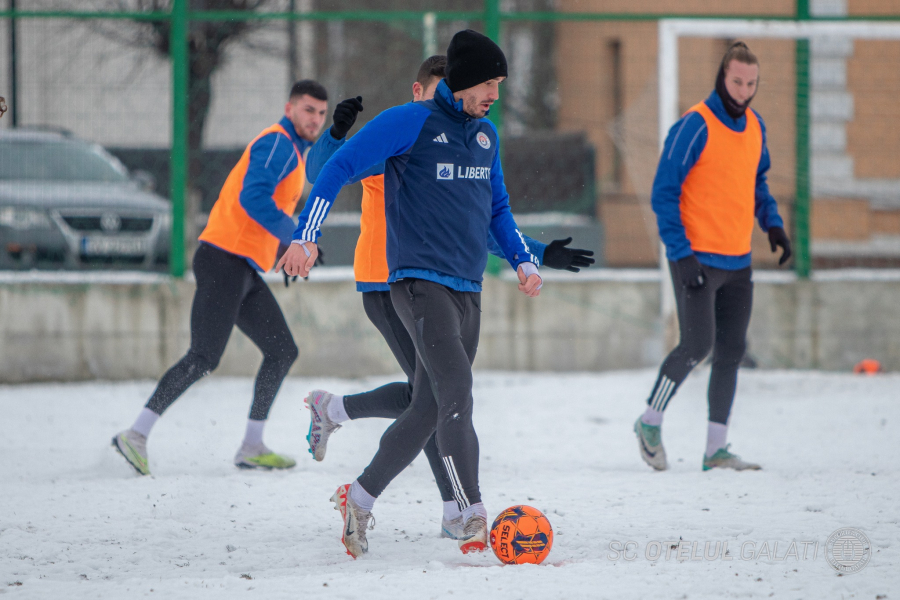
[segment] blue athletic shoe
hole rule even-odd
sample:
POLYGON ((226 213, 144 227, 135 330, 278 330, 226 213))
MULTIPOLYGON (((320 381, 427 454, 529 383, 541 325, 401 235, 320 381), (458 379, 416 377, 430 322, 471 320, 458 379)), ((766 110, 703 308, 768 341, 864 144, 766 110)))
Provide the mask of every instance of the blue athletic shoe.
POLYGON ((456 540, 464 539, 465 534, 464 530, 465 524, 463 521, 462 514, 457 517, 450 520, 442 518, 441 538, 446 538, 456 540))

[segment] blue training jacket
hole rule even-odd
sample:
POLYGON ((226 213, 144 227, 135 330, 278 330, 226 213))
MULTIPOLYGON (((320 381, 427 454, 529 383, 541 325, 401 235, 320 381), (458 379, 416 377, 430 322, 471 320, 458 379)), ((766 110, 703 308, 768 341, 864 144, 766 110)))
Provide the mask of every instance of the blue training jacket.
MULTIPOLYGON (((284 143, 281 134, 273 132, 261 137, 254 142, 250 150, 250 160, 244 178, 239 200, 241 206, 249 216, 284 244, 289 244, 295 227, 293 220, 276 206, 272 196, 278 184, 297 167, 298 162, 303 160, 302 154, 313 144, 299 136, 290 120, 285 116, 279 120, 279 124, 287 131, 293 144, 284 143)), ((248 263, 257 271, 263 271, 253 260, 247 258, 248 263)))
POLYGON ((303 160, 302 153, 313 144, 300 137, 288 117, 284 117, 278 122, 290 135, 293 145, 285 143, 280 134, 273 132, 258 139, 251 148, 250 159, 239 198, 240 204, 252 219, 256 221, 270 233, 286 244, 290 243, 292 233, 295 228, 293 219, 277 208, 272 198, 275 188, 282 179, 296 168, 299 161, 303 160))
POLYGON ((406 104, 386 110, 373 119, 335 153, 322 169, 299 219, 293 239, 316 242, 320 234, 320 227, 341 187, 384 161, 389 283, 407 277, 427 279, 459 291, 479 291, 487 258, 487 238, 490 231, 513 270, 524 262, 539 263, 530 251, 512 216, 499 158, 499 140, 495 126, 486 119, 475 119, 462 112, 462 102, 455 102, 446 82, 441 80, 433 100, 406 104))
MULTIPOLYGON (((677 261, 690 255, 692 250, 681 219, 680 202, 682 185, 690 170, 697 162, 706 145, 708 133, 704 118, 696 112, 689 112, 673 125, 667 136, 653 184, 651 203, 656 216, 660 236, 666 248, 667 259, 677 261)), ((769 191, 766 174, 771 164, 766 142, 766 128, 761 116, 754 111, 761 127, 763 140, 761 155, 757 171, 755 195, 755 214, 761 228, 765 231, 772 227, 783 227, 783 221, 779 215, 777 204, 769 191)), ((751 253, 740 256, 729 256, 696 251, 697 260, 707 266, 727 270, 738 270, 751 266, 751 253)), ((734 120, 728 115, 717 92, 713 91, 704 102, 721 122, 734 131, 743 133, 747 122, 746 115, 734 120)))
MULTIPOLYGON (((332 137, 330 129, 323 133, 309 151, 306 166, 306 175, 309 182, 314 184, 322 168, 330 158, 346 141, 346 137, 339 140, 332 137)), ((539 264, 543 264, 543 255, 547 245, 524 234, 525 242, 531 252, 537 259, 539 264)), ((384 163, 380 163, 369 169, 361 175, 351 178, 347 183, 355 183, 369 177, 384 174, 384 163)), ((363 292, 374 291, 389 291, 388 284, 365 282, 357 282, 357 291, 363 292)), ((506 258, 503 252, 489 231, 487 242, 487 251, 500 258, 506 258)))

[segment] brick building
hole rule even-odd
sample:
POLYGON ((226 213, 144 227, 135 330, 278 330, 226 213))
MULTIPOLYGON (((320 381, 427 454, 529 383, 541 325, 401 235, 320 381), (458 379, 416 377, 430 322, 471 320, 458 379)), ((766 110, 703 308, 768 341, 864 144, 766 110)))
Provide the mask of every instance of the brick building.
MULTIPOLYGON (((811 223, 814 266, 900 265, 900 102, 900 42, 833 39, 811 40, 810 79, 812 211, 811 223)), ((658 241, 649 196, 658 154, 657 107, 657 26, 654 21, 570 22, 558 24, 556 60, 560 99, 558 123, 561 130, 585 131, 597 149, 598 198, 597 213, 605 228, 605 258, 610 266, 635 266, 657 264, 658 241)), ((788 40, 744 38, 761 61, 761 84, 753 106, 765 118, 773 166, 769 174, 770 186, 788 223, 791 219, 795 184, 795 42, 788 40)), ((675 14, 794 15, 795 0, 662 0, 560 0, 558 7, 562 12, 663 12, 675 14)), ((711 92, 718 63, 731 39, 682 39, 679 49, 679 107, 682 112, 711 92)), ((811 0, 811 11, 818 16, 900 15, 900 0, 811 0)), ((757 231, 754 238, 754 263, 761 267, 774 264, 764 233, 757 231)))

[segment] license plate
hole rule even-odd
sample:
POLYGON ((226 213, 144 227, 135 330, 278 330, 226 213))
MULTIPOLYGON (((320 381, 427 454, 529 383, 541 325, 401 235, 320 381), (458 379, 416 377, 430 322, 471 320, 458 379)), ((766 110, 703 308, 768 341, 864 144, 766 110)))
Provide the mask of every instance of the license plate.
POLYGON ((117 236, 88 236, 82 238, 81 247, 82 253, 89 256, 100 255, 127 256, 143 255, 147 253, 149 249, 149 244, 147 240, 141 238, 117 236))

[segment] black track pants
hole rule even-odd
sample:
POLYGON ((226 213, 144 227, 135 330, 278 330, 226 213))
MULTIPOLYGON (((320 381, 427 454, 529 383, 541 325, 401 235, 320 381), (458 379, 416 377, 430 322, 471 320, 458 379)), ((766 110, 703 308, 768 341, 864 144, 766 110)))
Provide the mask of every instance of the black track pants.
POLYGON ((408 409, 390 426, 382 437, 379 450, 358 481, 367 492, 377 498, 395 476, 411 463, 435 432, 440 456, 453 491, 453 498, 461 510, 481 501, 478 480, 479 446, 472 422, 473 407, 472 392, 472 365, 477 347, 480 327, 480 293, 458 292, 428 280, 404 279, 391 285, 391 298, 397 313, 413 340, 418 354, 411 403, 408 409))
MULTIPOLYGON (((403 371, 408 376, 408 382, 390 383, 371 391, 353 395, 344 396, 344 408, 351 419, 371 418, 375 417, 397 419, 407 408, 411 402, 415 374, 416 352, 414 343, 395 310, 389 292, 372 291, 362 293, 364 309, 368 317, 382 335, 403 371)), ((435 436, 431 435, 424 448, 424 452, 429 462, 443 501, 453 501, 453 493, 447 478, 437 447, 435 436)))
POLYGON ((263 354, 263 361, 256 378, 253 402, 249 417, 255 420, 265 420, 282 382, 298 355, 298 350, 280 308, 266 283, 244 258, 226 252, 202 242, 193 258, 193 269, 197 283, 191 314, 191 346, 187 354, 162 377, 146 407, 160 415, 183 394, 188 387, 216 368, 235 325, 250 338, 263 354))
POLYGON ((647 404, 659 411, 664 410, 680 385, 694 367, 712 351, 712 367, 708 391, 709 421, 726 424, 731 411, 736 388, 738 368, 746 350, 746 334, 751 314, 753 286, 750 267, 735 272, 703 266, 708 282, 700 289, 687 288, 681 285, 677 263, 669 262, 674 285, 680 332, 680 343, 668 356, 662 364, 657 380, 647 404))

